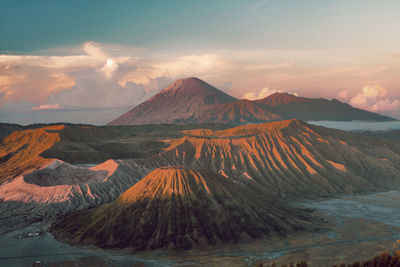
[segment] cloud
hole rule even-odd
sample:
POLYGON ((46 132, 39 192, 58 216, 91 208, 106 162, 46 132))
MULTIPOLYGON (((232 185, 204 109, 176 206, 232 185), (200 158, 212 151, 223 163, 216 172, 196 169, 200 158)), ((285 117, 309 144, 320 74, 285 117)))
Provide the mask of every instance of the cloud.
MULTIPOLYGON (((46 104, 48 97, 73 86, 76 78, 73 74, 88 70, 94 70, 101 74, 108 80, 112 79, 121 64, 132 60, 126 57, 112 57, 102 49, 101 45, 93 42, 87 42, 80 46, 81 55, 51 56, 25 55, 0 55, 0 94, 4 95, 0 100, 0 106, 8 102, 27 101, 37 104, 46 104)), ((134 70, 134 65, 130 67, 134 70)))
POLYGON ((378 97, 382 97, 386 95, 386 89, 380 85, 375 85, 371 86, 369 85, 365 85, 362 90, 362 92, 357 94, 356 96, 351 99, 350 104, 354 105, 355 106, 363 106, 370 105, 371 103, 376 101, 378 97))
POLYGON ((38 104, 43 104, 50 94, 64 89, 70 87, 74 84, 74 79, 70 74, 51 69, 45 68, 41 66, 21 65, 14 66, 10 65, 0 65, 1 72, 0 73, 0 92, 3 96, 0 100, 0 105, 10 102, 27 101, 38 104))
POLYGON ((344 91, 340 91, 337 97, 342 100, 344 100, 348 99, 349 96, 349 92, 346 90, 342 90, 344 91))
POLYGON ((71 107, 101 107, 133 106, 151 96, 178 78, 196 76, 236 97, 255 99, 262 98, 280 90, 270 88, 291 88, 311 97, 336 97, 348 101, 352 101, 354 105, 377 109, 392 108, 397 104, 393 101, 400 98, 396 89, 400 85, 397 78, 399 66, 389 62, 369 62, 363 61, 358 63, 352 58, 329 54, 324 49, 300 50, 271 49, 257 50, 200 50, 187 53, 158 50, 150 51, 146 49, 105 43, 88 42, 75 46, 53 48, 30 55, 0 55, 0 107, 11 103, 28 102, 34 107, 59 104, 65 112, 71 107), (357 92, 348 88, 361 88, 365 83, 365 78, 386 83, 393 91, 387 90, 385 97, 378 89, 379 97, 374 90, 357 92), (326 62, 334 62, 327 66, 326 62), (263 88, 266 83, 269 88, 263 88), (375 102, 370 99, 376 98, 375 102))
POLYGON ((52 110, 64 108, 58 104, 53 104, 51 105, 47 104, 43 104, 45 105, 41 105, 36 107, 32 107, 32 110, 52 110))
POLYGON ((262 89, 257 93, 253 92, 249 92, 245 93, 242 97, 242 99, 255 100, 262 99, 267 97, 274 93, 279 92, 283 92, 283 91, 276 89, 270 89, 269 87, 265 87, 262 89))
POLYGON ((386 88, 378 84, 373 85, 365 85, 360 93, 356 94, 350 101, 350 104, 356 107, 376 112, 391 113, 396 112, 400 110, 400 100, 395 98, 391 98, 387 97, 387 92, 386 88))
POLYGON ((228 59, 216 54, 202 54, 198 55, 188 55, 171 58, 154 64, 153 63, 152 70, 156 76, 167 76, 176 78, 180 77, 199 76, 204 77, 217 76, 223 71, 230 69, 230 64, 228 59))
POLYGON ((400 101, 397 99, 392 100, 388 99, 384 99, 380 100, 372 106, 371 110, 379 112, 380 111, 398 111, 400 108, 400 101))
POLYGON ((96 59, 103 61, 107 59, 108 57, 108 55, 101 49, 99 45, 94 42, 87 42, 83 44, 83 49, 86 53, 89 56, 96 59))
POLYGON ((118 68, 118 64, 113 60, 111 59, 107 59, 106 64, 105 62, 104 66, 99 70, 104 73, 104 74, 107 79, 111 79, 114 73, 118 68))
POLYGON ((126 82, 124 87, 116 82, 107 78, 96 70, 85 70, 75 73, 74 72, 75 83, 72 87, 65 89, 49 97, 48 102, 52 104, 55 103, 59 104, 65 107, 99 107, 104 108, 128 106, 134 106, 144 100, 149 94, 145 89, 144 84, 137 84, 131 81, 126 82))

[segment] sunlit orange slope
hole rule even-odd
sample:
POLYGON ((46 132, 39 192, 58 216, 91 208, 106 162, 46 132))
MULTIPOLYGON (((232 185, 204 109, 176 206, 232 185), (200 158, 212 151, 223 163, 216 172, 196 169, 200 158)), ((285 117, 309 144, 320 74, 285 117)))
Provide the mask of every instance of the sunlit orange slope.
POLYGON ((227 130, 215 131, 204 129, 185 131, 185 137, 169 141, 169 147, 163 152, 149 159, 148 164, 152 166, 177 165, 185 165, 197 168, 209 168, 228 178, 261 186, 268 188, 270 192, 286 197, 305 197, 328 196, 336 194, 375 191, 400 186, 399 155, 388 147, 383 147, 378 144, 368 143, 368 148, 361 142, 353 142, 361 137, 330 129, 314 127, 298 120, 288 120, 279 122, 238 126, 227 130))
POLYGON ((4 138, 3 142, 0 145, 0 182, 3 182, 24 173, 29 170, 33 170, 44 166, 52 161, 52 159, 46 159, 38 155, 50 148, 61 139, 57 131, 64 129, 64 125, 57 125, 55 126, 49 126, 41 128, 20 131, 16 131, 4 138))

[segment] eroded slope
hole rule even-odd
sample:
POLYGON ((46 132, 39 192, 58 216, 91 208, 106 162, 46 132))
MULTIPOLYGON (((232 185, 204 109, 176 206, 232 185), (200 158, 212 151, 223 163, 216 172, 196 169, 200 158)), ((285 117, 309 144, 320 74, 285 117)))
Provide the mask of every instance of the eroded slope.
POLYGON ((39 155, 50 148, 56 143, 60 141, 60 137, 58 132, 64 128, 64 125, 59 125, 55 126, 51 126, 35 129, 31 129, 20 131, 16 131, 4 138, 0 145, 0 183, 12 179, 17 176, 32 170, 40 168, 44 165, 51 163, 51 159, 47 159, 40 156, 39 155))
POLYGON ((249 190, 222 176, 207 170, 196 170, 185 167, 170 166, 154 170, 143 179, 121 195, 116 201, 95 210, 78 212, 61 221, 53 229, 57 236, 75 243, 92 244, 104 247, 131 247, 137 249, 155 249, 159 248, 182 249, 187 249, 198 246, 212 245, 217 243, 236 242, 244 237, 256 238, 264 234, 273 233, 285 234, 299 230, 308 230, 317 226, 320 221, 315 219, 310 211, 295 209, 276 202, 264 194, 262 197, 249 190))
POLYGON ((254 125, 246 125, 220 131, 204 130, 196 130, 186 131, 187 136, 182 138, 169 141, 170 145, 165 151, 151 158, 147 163, 152 166, 179 165, 191 166, 195 168, 209 168, 228 178, 254 185, 266 187, 270 192, 283 197, 312 197, 331 196, 335 194, 366 192, 390 189, 400 186, 400 171, 398 165, 399 155, 394 151, 388 148, 383 148, 378 144, 370 143, 368 149, 361 145, 354 142, 350 144, 343 140, 346 134, 335 130, 315 128, 299 120, 286 121, 254 125))

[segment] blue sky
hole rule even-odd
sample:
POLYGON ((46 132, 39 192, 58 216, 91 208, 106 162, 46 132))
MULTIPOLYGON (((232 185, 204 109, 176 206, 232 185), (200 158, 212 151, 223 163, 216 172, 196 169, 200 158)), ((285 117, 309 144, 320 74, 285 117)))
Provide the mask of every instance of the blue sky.
POLYGON ((392 38, 398 38, 393 31, 399 22, 398 13, 400 2, 395 0, 375 1, 367 0, 347 1, 341 0, 331 1, 309 0, 305 1, 283 0, 240 1, 236 0, 224 1, 104 1, 73 0, 67 1, 13 1, 3 0, 0 14, 1 50, 26 53, 58 46, 73 45, 89 41, 106 42, 152 48, 200 49, 263 48, 280 48, 323 47, 330 46, 338 49, 361 44, 374 47, 383 47, 392 38), (369 40, 369 45, 362 42, 369 40))
MULTIPOLYGON (((312 97, 338 98, 359 107, 394 116, 399 116, 400 83, 397 77, 400 69, 400 36, 398 32, 400 24, 400 1, 343 0, 331 1, 310 0, 210 1, 45 1, 14 1, 2 0, 0 13, 0 121, 21 121, 11 106, 19 106, 24 114, 31 113, 32 119, 28 123, 41 119, 31 108, 36 106, 80 109, 106 106, 119 109, 133 106, 153 94, 168 82, 187 76, 197 76, 240 98, 246 95, 256 97, 275 91, 286 91, 312 97), (128 103, 111 96, 106 103, 99 101, 84 106, 90 99, 78 103, 74 97, 80 95, 107 94, 106 89, 95 89, 93 84, 105 77, 97 77, 101 71, 105 76, 109 90, 114 90, 134 98, 128 103), (126 83, 132 82, 131 86, 127 90, 126 83)), ((69 120, 67 115, 59 110, 54 115, 54 120, 69 120)), ((101 119, 88 118, 85 122, 104 123, 101 119)))

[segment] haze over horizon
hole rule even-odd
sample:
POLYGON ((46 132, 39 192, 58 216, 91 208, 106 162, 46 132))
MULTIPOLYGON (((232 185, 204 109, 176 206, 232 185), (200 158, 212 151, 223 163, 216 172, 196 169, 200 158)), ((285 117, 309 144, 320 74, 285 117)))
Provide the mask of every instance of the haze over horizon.
POLYGON ((353 106, 400 119, 400 83, 398 76, 400 69, 400 36, 395 34, 400 23, 398 13, 400 2, 392 0, 382 2, 357 0, 328 2, 312 0, 302 1, 286 1, 264 0, 260 1, 230 1, 229 5, 221 1, 157 1, 150 4, 143 1, 121 2, 98 1, 95 6, 91 1, 67 1, 63 2, 43 1, 3 1, 0 15, 0 122, 27 124, 39 122, 65 122, 103 124, 111 120, 152 96, 176 79, 195 76, 237 98, 258 99, 263 98, 275 92, 286 92, 313 98, 336 98, 353 106))

